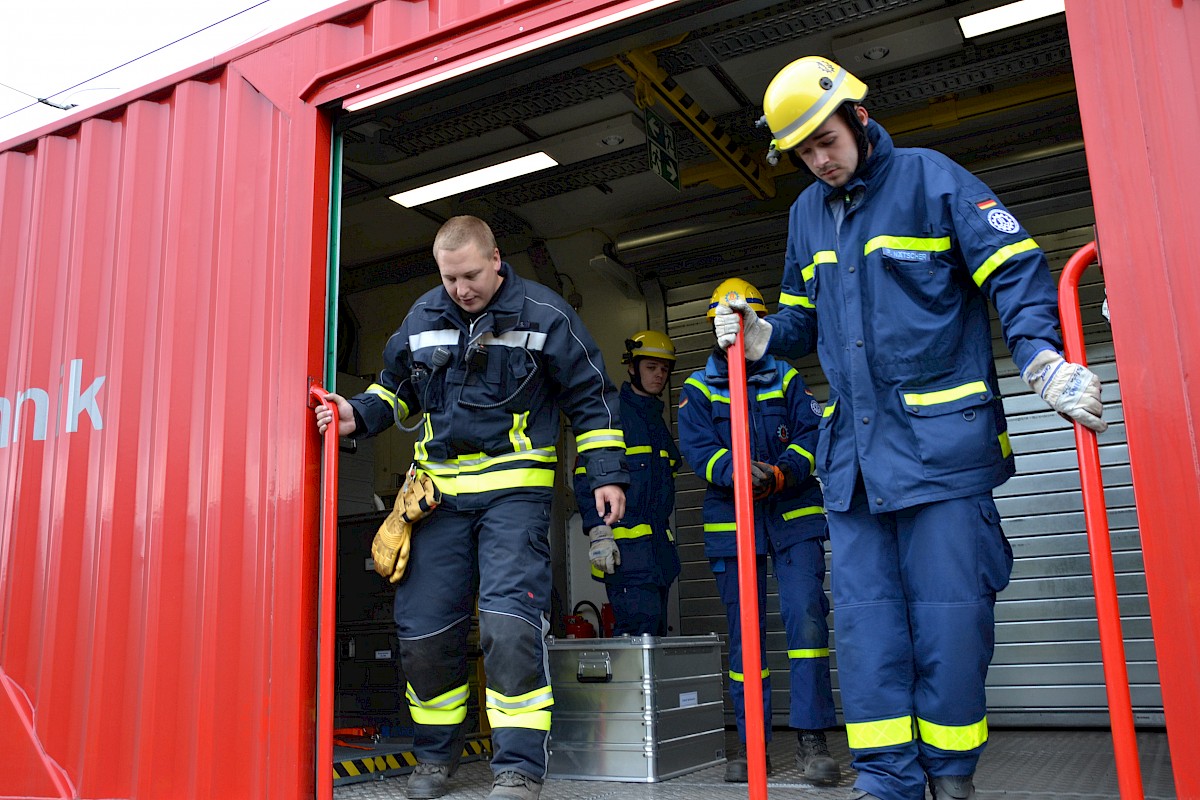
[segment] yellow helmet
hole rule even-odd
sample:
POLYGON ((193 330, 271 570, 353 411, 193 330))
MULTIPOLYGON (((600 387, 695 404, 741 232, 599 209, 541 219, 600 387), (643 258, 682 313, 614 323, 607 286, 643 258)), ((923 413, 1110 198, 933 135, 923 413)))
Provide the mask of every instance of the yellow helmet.
POLYGON ((756 311, 759 316, 766 316, 768 312, 764 298, 756 287, 743 279, 739 278, 728 278, 713 291, 707 313, 707 318, 713 318, 719 305, 724 304, 730 295, 739 295, 744 298, 748 306, 756 311))
POLYGON ((821 125, 845 102, 859 103, 867 94, 867 86, 853 75, 829 59, 817 56, 807 56, 790 63, 778 72, 767 87, 763 102, 765 118, 774 138, 772 148, 783 152, 792 149, 809 136, 821 125))
POLYGON ((651 330, 644 330, 625 340, 625 351, 622 362, 629 365, 635 358, 645 357, 656 358, 674 363, 676 360, 675 347, 671 339, 664 333, 651 330))

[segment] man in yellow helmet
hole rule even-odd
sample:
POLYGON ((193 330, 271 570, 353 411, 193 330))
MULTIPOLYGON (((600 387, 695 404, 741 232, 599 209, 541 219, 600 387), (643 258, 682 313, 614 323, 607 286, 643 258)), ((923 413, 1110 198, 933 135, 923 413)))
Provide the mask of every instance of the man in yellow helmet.
POLYGON ((614 635, 668 635, 668 602, 670 587, 680 573, 680 564, 670 523, 675 493, 674 477, 680 464, 679 452, 663 417, 662 393, 667 389, 676 358, 674 344, 665 333, 645 329, 626 339, 623 359, 631 378, 620 389, 620 410, 630 482, 626 492, 625 516, 610 525, 597 514, 583 465, 576 466, 575 490, 585 532, 589 535, 593 578, 603 581, 615 616, 614 635))
MULTIPOLYGON (((766 577, 768 554, 775 575, 789 661, 789 725, 797 731, 796 763, 806 781, 834 786, 840 778, 840 765, 830 756, 824 731, 836 724, 829 665, 828 602, 824 591, 826 527, 820 490, 813 469, 816 434, 821 410, 795 368, 768 355, 747 364, 749 427, 754 493, 754 532, 759 613, 759 634, 763 711, 767 740, 771 740, 772 696, 770 674, 766 668, 766 577)), ((741 619, 731 436, 729 369, 725 352, 718 346, 704 365, 686 380, 680 395, 678 423, 681 450, 707 484, 703 504, 704 546, 727 617, 729 636, 729 688, 740 740, 746 742, 744 681, 755 678, 743 672, 741 619)), ((709 319, 734 295, 757 314, 768 313, 759 289, 738 277, 723 281, 713 293, 708 312, 709 319)), ((727 759, 725 781, 747 782, 748 766, 744 748, 727 759)))
POLYGON ((791 152, 817 179, 792 205, 779 312, 763 320, 744 304, 731 303, 714 320, 718 340, 727 348, 743 325, 747 359, 769 353, 795 358, 816 349, 831 388, 815 456, 829 519, 840 692, 860 798, 920 800, 927 781, 937 800, 974 798, 973 773, 987 739, 984 681, 994 648, 994 596, 1008 584, 1013 560, 991 492, 1015 472, 992 349, 988 301, 995 307, 1009 349, 1025 381, 1056 411, 1096 431, 1104 431, 1099 380, 1083 366, 1065 362, 1060 353, 1055 290, 1043 252, 988 187, 949 158, 928 149, 898 149, 862 104, 868 87, 829 59, 809 56, 785 66, 764 93, 765 118, 774 136, 770 158, 791 152))

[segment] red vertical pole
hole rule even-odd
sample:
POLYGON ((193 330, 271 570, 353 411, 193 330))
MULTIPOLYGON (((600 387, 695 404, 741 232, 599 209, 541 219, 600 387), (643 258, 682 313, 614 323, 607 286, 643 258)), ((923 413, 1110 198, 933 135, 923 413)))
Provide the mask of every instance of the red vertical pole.
POLYGON ((743 335, 739 335, 728 349, 731 417, 731 438, 733 466, 740 611, 748 770, 749 800, 764 800, 767 796, 765 756, 766 752, 765 725, 763 717, 763 687, 760 651, 759 618, 754 518, 746 370, 743 335))
POLYGON ((318 665, 316 711, 316 795, 319 800, 333 800, 333 745, 335 680, 334 676, 336 629, 337 504, 338 470, 338 410, 334 403, 325 399, 326 391, 314 383, 310 388, 311 397, 331 410, 334 418, 324 434, 323 461, 322 521, 319 575, 318 640, 318 665))
MULTIPOLYGON (((1143 790, 1129 687, 1110 537, 1096 434, 1076 421, 1073 426, 1078 457, 1089 550, 1093 576, 1101 650, 1120 795, 1123 800, 1143 800, 1143 790)), ((1078 291, 1080 275, 1097 257, 1096 243, 1092 241, 1075 253, 1066 264, 1059 283, 1059 305, 1065 357, 1070 362, 1086 365, 1078 291)))

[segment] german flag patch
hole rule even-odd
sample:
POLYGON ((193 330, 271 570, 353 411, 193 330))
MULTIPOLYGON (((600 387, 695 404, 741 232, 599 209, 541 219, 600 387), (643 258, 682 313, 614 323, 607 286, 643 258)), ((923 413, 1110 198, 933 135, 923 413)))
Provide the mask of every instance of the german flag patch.
POLYGON ((996 200, 992 199, 986 199, 976 203, 978 209, 983 210, 987 210, 994 207, 998 204, 996 200))

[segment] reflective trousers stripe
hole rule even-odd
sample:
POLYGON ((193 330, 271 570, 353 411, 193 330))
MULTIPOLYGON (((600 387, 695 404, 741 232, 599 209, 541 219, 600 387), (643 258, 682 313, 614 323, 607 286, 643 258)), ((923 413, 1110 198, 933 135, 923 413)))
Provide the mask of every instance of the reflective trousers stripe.
POLYGON ((550 731, 551 712, 547 709, 554 703, 551 687, 546 686, 520 696, 508 697, 488 688, 486 692, 486 701, 488 720, 493 728, 521 728, 544 731, 550 731))
POLYGON ((850 749, 869 749, 889 747, 910 743, 915 740, 914 720, 910 715, 897 718, 867 722, 846 724, 848 742, 850 749))
POLYGON ((812 648, 810 649, 788 649, 788 655, 789 659, 804 659, 827 658, 829 655, 829 648, 812 648))
MULTIPOLYGON (((744 677, 743 673, 730 670, 729 672, 729 676, 731 680, 744 683, 744 677)), ((769 676, 770 672, 768 668, 763 668, 761 671, 761 675, 762 679, 766 679, 769 676)))
POLYGON ((940 725, 917 717, 918 730, 921 740, 942 750, 960 752, 973 750, 985 744, 988 738, 988 729, 986 717, 975 723, 961 726, 952 726, 940 725))
POLYGON ((455 725, 463 722, 466 717, 466 703, 468 695, 468 685, 465 684, 428 701, 420 700, 411 684, 407 684, 406 692, 410 713, 414 722, 423 725, 455 725))

